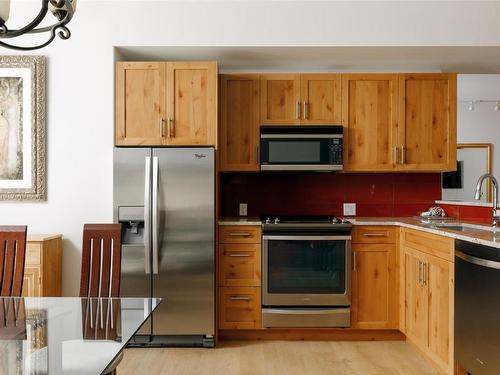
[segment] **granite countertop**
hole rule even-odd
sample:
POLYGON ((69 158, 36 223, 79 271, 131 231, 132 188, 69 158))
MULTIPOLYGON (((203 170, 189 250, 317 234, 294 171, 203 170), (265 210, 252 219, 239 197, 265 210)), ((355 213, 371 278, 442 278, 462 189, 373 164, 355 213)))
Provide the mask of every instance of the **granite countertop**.
MULTIPOLYGON (((432 227, 432 224, 424 224, 418 219, 407 217, 358 217, 354 218, 347 218, 355 225, 389 225, 398 226, 420 230, 427 232, 452 238, 471 242, 493 247, 500 248, 500 228, 493 232, 490 227, 471 222, 465 221, 446 220, 444 223, 448 225, 459 225, 464 224, 469 229, 465 232, 449 229, 432 227)), ((236 217, 232 218, 223 218, 217 223, 220 225, 261 225, 262 223, 260 219, 256 217, 249 217, 245 218, 236 217)))

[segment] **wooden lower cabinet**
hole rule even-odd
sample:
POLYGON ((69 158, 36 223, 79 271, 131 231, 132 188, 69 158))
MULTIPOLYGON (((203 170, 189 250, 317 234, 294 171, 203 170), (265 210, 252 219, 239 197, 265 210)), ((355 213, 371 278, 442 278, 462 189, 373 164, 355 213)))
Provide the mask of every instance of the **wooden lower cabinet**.
POLYGON ((355 227, 353 233, 353 241, 352 250, 353 254, 352 275, 351 316, 351 327, 363 329, 398 329, 398 300, 397 251, 397 227, 368 226, 366 227, 355 227))
POLYGON ((260 295, 261 291, 261 287, 221 287, 219 290, 219 329, 257 329, 261 328, 261 300, 260 295))
POLYGON ((219 285, 226 286, 249 286, 260 287, 261 283, 261 263, 260 244, 220 244, 218 257, 219 265, 219 276, 220 280, 219 285))
MULTIPOLYGON (((429 248, 417 250, 409 246, 409 242, 404 241, 405 236, 403 234, 402 251, 404 255, 405 285, 404 305, 405 313, 405 331, 407 338, 415 344, 432 362, 439 371, 444 374, 452 374, 454 365, 453 357, 454 281, 454 263, 450 260, 433 255, 436 251, 429 242, 429 248)), ((429 240, 429 233, 424 233, 425 239, 429 240)), ((423 241, 416 241, 417 244, 423 241)))
POLYGON ((26 247, 25 268, 23 283, 22 296, 29 297, 54 297, 61 296, 62 235, 28 235, 26 247))

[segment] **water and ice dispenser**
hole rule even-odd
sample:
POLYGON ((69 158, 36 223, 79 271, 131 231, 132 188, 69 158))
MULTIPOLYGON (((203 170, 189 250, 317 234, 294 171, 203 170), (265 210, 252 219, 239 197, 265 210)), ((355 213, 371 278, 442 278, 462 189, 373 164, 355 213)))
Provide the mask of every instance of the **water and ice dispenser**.
POLYGON ((145 228, 144 227, 144 206, 120 206, 118 209, 118 220, 122 225, 122 245, 143 245, 144 243, 145 228))

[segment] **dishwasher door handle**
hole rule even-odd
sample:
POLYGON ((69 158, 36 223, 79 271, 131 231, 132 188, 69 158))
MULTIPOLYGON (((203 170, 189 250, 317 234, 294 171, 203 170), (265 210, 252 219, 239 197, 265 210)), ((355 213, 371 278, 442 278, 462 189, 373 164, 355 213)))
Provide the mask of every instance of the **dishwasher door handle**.
POLYGON ((498 269, 500 270, 500 262, 498 262, 481 258, 476 257, 469 255, 457 250, 455 250, 455 255, 466 262, 485 267, 489 268, 498 269))

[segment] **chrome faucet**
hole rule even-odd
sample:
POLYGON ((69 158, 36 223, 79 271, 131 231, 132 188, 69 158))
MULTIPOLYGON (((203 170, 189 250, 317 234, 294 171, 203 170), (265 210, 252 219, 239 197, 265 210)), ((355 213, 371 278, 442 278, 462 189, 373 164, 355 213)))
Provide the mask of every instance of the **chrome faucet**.
POLYGON ((493 175, 489 173, 484 173, 486 174, 481 175, 477 183, 475 195, 475 200, 480 200, 483 194, 482 189, 482 185, 485 179, 490 178, 493 186, 493 201, 492 224, 495 228, 500 222, 500 216, 497 211, 498 199, 498 183, 496 179, 493 175))

